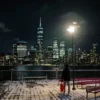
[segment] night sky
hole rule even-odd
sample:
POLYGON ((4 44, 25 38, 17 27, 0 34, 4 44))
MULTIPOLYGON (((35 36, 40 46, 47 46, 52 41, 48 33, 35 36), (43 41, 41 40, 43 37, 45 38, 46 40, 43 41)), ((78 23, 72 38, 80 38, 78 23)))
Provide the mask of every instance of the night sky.
POLYGON ((18 38, 21 40, 27 41, 28 43, 28 49, 32 44, 33 46, 36 42, 37 29, 39 25, 39 21, 40 15, 42 18, 42 25, 44 29, 44 42, 45 46, 48 45, 52 44, 52 41, 55 37, 59 39, 59 41, 64 40, 66 41, 67 48, 71 47, 71 35, 67 32, 66 31, 67 26, 73 21, 77 21, 80 27, 76 33, 75 37, 76 39, 76 47, 79 48, 85 49, 88 51, 92 48, 92 44, 94 43, 98 43, 97 49, 99 52, 100 48, 100 31, 99 33, 100 27, 100 1, 98 0, 32 0, 34 1, 30 0, 2 0, 2 3, 1 0, 0 1, 0 52, 11 52, 12 50, 12 43, 13 45, 15 39, 18 38))

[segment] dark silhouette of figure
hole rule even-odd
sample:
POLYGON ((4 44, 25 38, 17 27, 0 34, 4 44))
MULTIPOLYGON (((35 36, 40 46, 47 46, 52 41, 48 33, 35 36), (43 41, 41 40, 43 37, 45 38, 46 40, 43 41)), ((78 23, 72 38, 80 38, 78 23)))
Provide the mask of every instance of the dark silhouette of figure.
POLYGON ((66 84, 67 82, 68 88, 68 96, 70 93, 70 86, 71 74, 70 69, 67 63, 63 66, 65 67, 62 73, 62 77, 61 78, 64 82, 64 93, 63 94, 65 95, 66 84))

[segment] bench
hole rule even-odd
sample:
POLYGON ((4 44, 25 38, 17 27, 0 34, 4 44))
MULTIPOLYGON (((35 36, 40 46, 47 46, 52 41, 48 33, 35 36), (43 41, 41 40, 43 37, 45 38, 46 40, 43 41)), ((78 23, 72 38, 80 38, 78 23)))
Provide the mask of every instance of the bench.
POLYGON ((47 79, 47 75, 45 76, 36 76, 26 77, 22 77, 22 81, 24 79, 35 79, 33 78, 38 79, 47 79))
POLYGON ((82 89, 83 85, 90 84, 95 84, 99 83, 100 86, 100 78, 76 78, 75 80, 75 84, 76 84, 78 88, 78 84, 79 86, 80 84, 82 89))
POLYGON ((96 94, 100 92, 100 86, 87 86, 86 89, 86 93, 87 93, 86 97, 88 100, 88 93, 93 93, 95 98, 95 100, 96 100, 96 94))

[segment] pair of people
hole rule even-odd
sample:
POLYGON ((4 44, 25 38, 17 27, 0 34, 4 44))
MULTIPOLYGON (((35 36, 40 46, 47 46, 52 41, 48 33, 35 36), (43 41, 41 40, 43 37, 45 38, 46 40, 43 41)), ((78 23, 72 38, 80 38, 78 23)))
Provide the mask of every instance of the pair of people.
POLYGON ((68 96, 70 93, 70 86, 71 74, 70 69, 67 63, 63 66, 65 66, 64 71, 63 69, 61 80, 64 81, 64 93, 63 93, 65 96, 66 84, 67 82, 68 88, 68 96))

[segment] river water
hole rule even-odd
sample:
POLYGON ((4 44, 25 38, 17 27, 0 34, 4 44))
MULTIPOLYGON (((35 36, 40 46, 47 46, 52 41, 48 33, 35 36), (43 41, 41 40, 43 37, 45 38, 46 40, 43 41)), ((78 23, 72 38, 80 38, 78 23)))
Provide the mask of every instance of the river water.
MULTIPOLYGON (((52 79, 57 77, 60 78, 62 73, 62 71, 60 71, 58 72, 54 66, 31 66, 27 65, 29 66, 16 66, 13 71, 9 70, 3 71, 5 70, 1 71, 0 72, 0 80, 12 80, 10 79, 15 80, 21 80, 23 75, 24 78, 25 77, 34 77, 47 76, 47 78, 52 79)), ((75 68, 79 70, 77 72, 75 69, 75 77, 100 77, 100 66, 98 70, 97 67, 93 67, 92 65, 92 68, 88 66, 88 69, 87 66, 86 66, 81 69, 75 68), (97 69, 96 71, 94 70, 97 69), (90 68, 92 69, 89 69, 90 68)), ((74 71, 72 71, 71 76, 73 72, 74 71)), ((60 70, 60 65, 59 68, 60 70)))
MULTIPOLYGON (((47 78, 52 79, 57 77, 55 76, 59 77, 61 74, 61 72, 57 72, 57 70, 55 69, 58 69, 52 66, 18 66, 16 67, 11 71, 12 70, 6 71, 4 71, 1 75, 3 76, 3 80, 12 80, 10 79, 15 80, 21 80, 23 76, 24 77, 37 77, 44 76, 42 77, 47 76, 47 78)), ((30 79, 32 78, 28 78, 26 79, 30 79)))

